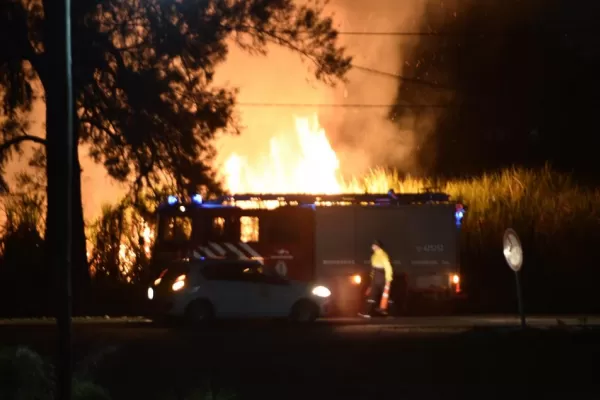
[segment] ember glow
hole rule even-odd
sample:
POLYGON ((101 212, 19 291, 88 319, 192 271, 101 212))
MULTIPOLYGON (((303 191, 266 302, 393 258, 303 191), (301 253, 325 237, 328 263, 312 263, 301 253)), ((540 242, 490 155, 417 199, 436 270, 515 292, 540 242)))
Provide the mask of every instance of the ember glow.
POLYGON ((119 265, 120 271, 127 281, 130 282, 138 261, 138 254, 136 251, 135 243, 139 243, 141 237, 143 240, 143 245, 141 249, 147 258, 151 258, 151 251, 155 238, 155 233, 151 226, 142 217, 137 221, 135 221, 132 238, 126 238, 129 240, 122 240, 119 249, 119 265))
MULTIPOLYGON (((118 258, 117 262, 119 273, 126 282, 130 283, 139 270, 139 266, 141 261, 140 256, 150 259, 155 239, 155 228, 141 217, 135 214, 135 210, 128 210, 124 216, 124 231, 114 233, 120 237, 118 248, 118 258)), ((94 260, 94 242, 88 239, 87 246, 87 256, 90 263, 90 275, 95 276, 98 271, 98 267, 97 260, 94 260)))
POLYGON ((144 240, 144 244, 143 249, 146 257, 150 258, 151 256, 152 246, 155 240, 155 232, 145 220, 142 220, 143 227, 142 232, 142 236, 144 240))

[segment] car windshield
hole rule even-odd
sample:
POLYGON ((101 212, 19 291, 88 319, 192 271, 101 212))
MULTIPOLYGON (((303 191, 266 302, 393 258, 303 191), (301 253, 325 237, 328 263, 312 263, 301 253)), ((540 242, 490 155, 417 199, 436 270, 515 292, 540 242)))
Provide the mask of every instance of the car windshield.
POLYGON ((162 271, 157 280, 161 279, 157 285, 161 282, 168 282, 172 281, 181 275, 188 274, 190 270, 191 263, 181 261, 183 262, 178 262, 170 264, 169 267, 162 271))

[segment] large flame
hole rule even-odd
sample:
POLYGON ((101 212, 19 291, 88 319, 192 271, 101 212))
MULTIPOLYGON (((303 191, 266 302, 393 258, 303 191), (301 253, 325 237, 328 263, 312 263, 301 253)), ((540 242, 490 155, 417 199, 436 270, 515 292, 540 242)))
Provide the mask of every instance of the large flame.
POLYGON ((274 137, 270 140, 270 153, 262 158, 262 162, 251 164, 247 157, 234 153, 230 155, 225 164, 224 171, 226 188, 231 193, 306 193, 333 194, 357 191, 356 185, 345 183, 340 170, 340 162, 327 137, 325 130, 320 125, 316 114, 310 117, 295 117, 296 135, 290 135, 274 137))

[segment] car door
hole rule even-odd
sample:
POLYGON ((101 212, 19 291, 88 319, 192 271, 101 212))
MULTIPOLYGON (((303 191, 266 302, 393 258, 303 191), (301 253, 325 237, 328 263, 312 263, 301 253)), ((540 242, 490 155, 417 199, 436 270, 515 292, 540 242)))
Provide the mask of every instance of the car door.
POLYGON ((275 275, 260 274, 260 293, 259 300, 260 308, 264 316, 270 316, 274 317, 281 316, 288 316, 295 301, 294 294, 291 288, 290 282, 285 278, 275 275))
POLYGON ((209 299, 214 306, 217 317, 226 318, 230 317, 235 318, 241 318, 255 315, 257 307, 258 297, 258 288, 256 283, 244 264, 232 262, 233 263, 217 263, 207 266, 203 269, 202 274, 205 280, 205 291, 209 299))

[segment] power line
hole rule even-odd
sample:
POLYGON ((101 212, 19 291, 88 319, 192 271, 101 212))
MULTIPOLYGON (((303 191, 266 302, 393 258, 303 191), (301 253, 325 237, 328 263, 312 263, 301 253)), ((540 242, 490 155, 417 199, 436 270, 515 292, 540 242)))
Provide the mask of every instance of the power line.
MULTIPOLYGON (((241 102, 236 104, 241 107, 248 107, 267 108, 271 107, 284 108, 310 108, 314 107, 325 108, 372 108, 409 108, 413 109, 438 108, 446 108, 453 107, 453 105, 443 104, 360 104, 362 103, 355 104, 323 103, 321 104, 317 103, 313 104, 307 103, 278 103, 256 102, 241 102)), ((408 78, 400 75, 362 66, 352 65, 352 68, 362 71, 396 79, 405 82, 428 86, 440 89, 455 90, 451 88, 440 84, 436 82, 425 81, 415 78, 408 78)))
POLYGON ((274 108, 353 108, 430 108, 447 108, 454 107, 454 105, 446 104, 359 104, 327 103, 269 103, 247 102, 241 102, 236 104, 241 107, 274 108))
POLYGON ((376 32, 372 32, 367 31, 363 32, 355 31, 338 31, 337 34, 347 36, 460 36, 465 35, 460 33, 438 32, 376 32))
POLYGON ((427 32, 412 32, 390 31, 382 31, 378 32, 374 31, 338 31, 336 34, 346 36, 391 36, 400 37, 404 36, 427 37, 456 37, 479 36, 509 36, 535 34, 559 34, 590 33, 597 32, 597 28, 579 27, 581 28, 562 29, 527 30, 501 31, 457 31, 453 32, 449 31, 427 32))
POLYGON ((393 78, 404 82, 417 84, 422 85, 429 86, 433 88, 449 90, 454 90, 453 88, 440 84, 436 82, 429 81, 425 81, 417 78, 410 78, 400 75, 387 72, 367 67, 365 67, 353 64, 352 68, 366 72, 393 78))

